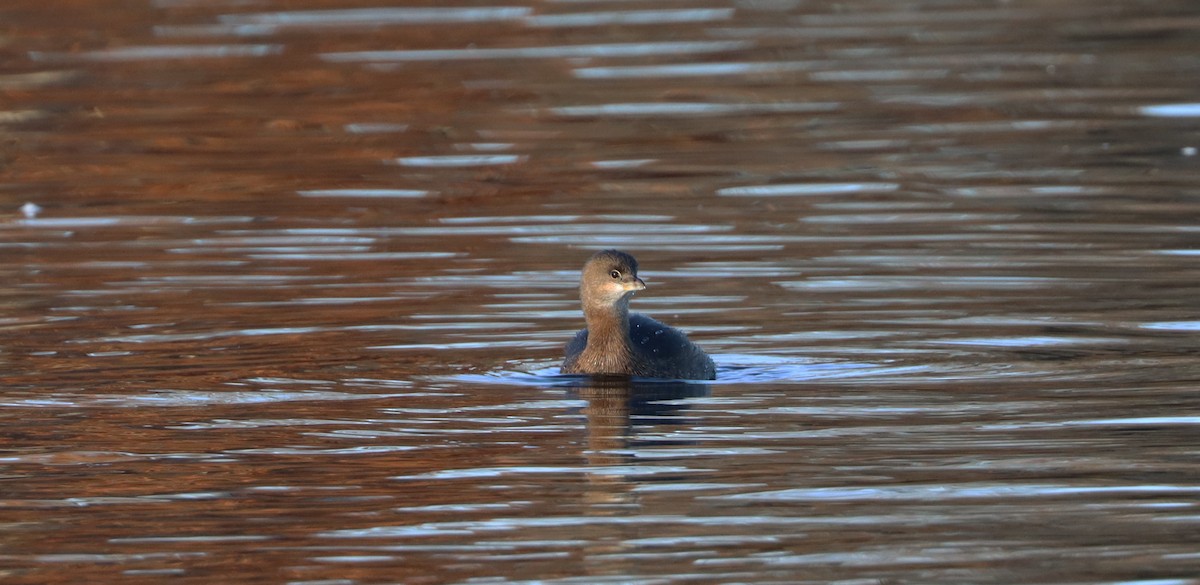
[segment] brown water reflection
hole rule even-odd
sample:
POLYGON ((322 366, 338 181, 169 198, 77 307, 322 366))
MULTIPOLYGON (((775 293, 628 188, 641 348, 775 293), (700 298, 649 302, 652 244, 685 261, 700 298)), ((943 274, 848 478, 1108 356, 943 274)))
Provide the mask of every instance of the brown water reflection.
POLYGON ((1199 583, 1197 413, 1200 208, 1197 8, 1193 2, 795 2, 787 0, 492 3, 396 6, 373 2, 145 0, 114 7, 9 0, 1 6, 0 179, 0 581, 11 583, 145 582, 398 583, 1199 583), (649 288, 634 307, 683 328, 719 362, 714 384, 604 383, 556 375, 562 345, 582 323, 574 288, 579 266, 595 247, 623 247, 638 255, 649 288))

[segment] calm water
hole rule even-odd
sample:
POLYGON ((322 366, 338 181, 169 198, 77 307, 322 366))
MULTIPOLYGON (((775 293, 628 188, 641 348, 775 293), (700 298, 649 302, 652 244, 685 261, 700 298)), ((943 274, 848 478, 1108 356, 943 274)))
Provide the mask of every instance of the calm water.
POLYGON ((111 4, 7 0, 0 7, 0 575, 3 583, 842 583, 1046 583, 1176 585, 1200 583, 1200 90, 1200 7, 1193 0, 1086 2, 704 0, 455 2, 397 7, 373 0, 133 0, 111 4), (582 324, 574 287, 581 262, 601 246, 636 253, 649 286, 634 308, 686 329, 720 365, 716 383, 604 386, 556 375, 561 347, 582 324))

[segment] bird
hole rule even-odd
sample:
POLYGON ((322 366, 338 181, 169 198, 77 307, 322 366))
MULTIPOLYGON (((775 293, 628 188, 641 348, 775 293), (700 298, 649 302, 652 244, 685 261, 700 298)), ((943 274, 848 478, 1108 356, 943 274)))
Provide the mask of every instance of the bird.
POLYGON ((652 378, 694 380, 712 380, 717 377, 714 361, 681 331, 642 314, 629 312, 629 303, 634 294, 646 288, 644 281, 638 277, 638 262, 633 256, 623 251, 610 249, 597 252, 588 259, 583 268, 580 281, 580 296, 587 327, 577 333, 565 347, 565 358, 560 370, 564 374, 619 375, 652 378))

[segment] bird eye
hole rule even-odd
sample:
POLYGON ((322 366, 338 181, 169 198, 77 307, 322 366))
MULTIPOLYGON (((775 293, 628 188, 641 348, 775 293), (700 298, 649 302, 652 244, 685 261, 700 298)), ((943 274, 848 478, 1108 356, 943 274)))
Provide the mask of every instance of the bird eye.
POLYGON ((610 271, 610 276, 614 279, 619 279, 621 276, 621 272, 617 270, 614 270, 610 271))

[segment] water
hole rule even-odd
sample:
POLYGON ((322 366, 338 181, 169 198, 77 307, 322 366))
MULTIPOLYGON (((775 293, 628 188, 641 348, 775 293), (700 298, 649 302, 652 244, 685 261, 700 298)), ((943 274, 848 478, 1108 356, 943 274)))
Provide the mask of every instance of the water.
POLYGON ((334 2, 150 0, 91 10, 12 0, 4 4, 0 179, 0 481, 0 579, 6 583, 104 582, 423 583, 1198 583, 1200 321, 1197 8, 1190 2, 838 2, 751 1, 476 3, 469 6, 403 6, 334 2), (684 329, 716 358, 715 383, 606 383, 556 375, 562 346, 582 324, 574 286, 583 260, 597 247, 620 247, 638 255, 648 287, 633 307, 684 329))

